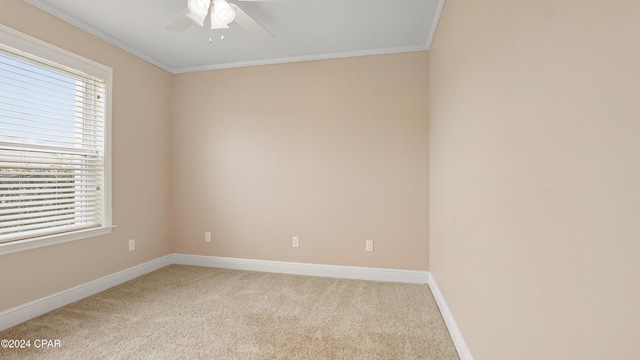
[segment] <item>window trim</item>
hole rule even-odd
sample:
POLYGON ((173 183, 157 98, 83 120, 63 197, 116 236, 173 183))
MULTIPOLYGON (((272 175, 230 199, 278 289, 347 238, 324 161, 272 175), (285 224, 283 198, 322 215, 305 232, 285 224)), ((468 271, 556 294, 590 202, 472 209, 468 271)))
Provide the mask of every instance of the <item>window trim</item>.
POLYGON ((4 243, 0 243, 0 255, 8 254, 53 245, 109 234, 115 226, 112 222, 112 161, 111 151, 112 139, 111 135, 112 123, 112 96, 113 70, 109 67, 71 52, 55 46, 0 24, 0 43, 13 48, 57 63, 62 66, 82 71, 99 77, 105 80, 105 93, 106 97, 105 106, 105 143, 104 156, 105 166, 104 185, 105 197, 104 202, 105 224, 100 227, 80 230, 64 233, 48 235, 4 243))

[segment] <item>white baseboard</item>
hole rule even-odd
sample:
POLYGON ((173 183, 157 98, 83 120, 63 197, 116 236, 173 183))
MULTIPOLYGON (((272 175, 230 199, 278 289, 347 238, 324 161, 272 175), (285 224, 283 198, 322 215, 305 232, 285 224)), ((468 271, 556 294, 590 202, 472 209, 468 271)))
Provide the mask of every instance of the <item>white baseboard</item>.
POLYGON ((290 274, 299 275, 327 277, 379 281, 410 283, 421 284, 427 284, 429 279, 429 271, 389 269, 362 267, 329 265, 302 263, 232 258, 183 254, 173 254, 172 256, 174 264, 210 267, 229 269, 252 271, 290 274))
POLYGON ((447 305, 442 293, 438 287, 436 282, 431 273, 428 276, 429 279, 428 284, 439 308, 453 341, 459 356, 461 360, 473 360, 471 353, 453 316, 453 315, 447 305))
POLYGON ((64 306, 166 266, 173 264, 188 265, 265 272, 365 280, 425 284, 429 283, 430 275, 428 271, 389 269, 362 267, 328 265, 272 261, 179 254, 170 254, 147 262, 56 293, 0 312, 0 331, 16 325, 64 306))
POLYGON ((167 255, 141 264, 97 279, 59 292, 15 307, 4 311, 0 312, 0 331, 16 325, 56 309, 128 281, 171 264, 171 255, 167 255))

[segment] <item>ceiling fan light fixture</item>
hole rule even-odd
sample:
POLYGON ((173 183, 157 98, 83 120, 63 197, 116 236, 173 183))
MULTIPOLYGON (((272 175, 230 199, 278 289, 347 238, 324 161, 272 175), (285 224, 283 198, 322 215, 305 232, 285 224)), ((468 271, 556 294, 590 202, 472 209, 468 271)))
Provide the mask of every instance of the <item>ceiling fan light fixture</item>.
POLYGON ((188 0, 188 7, 190 11, 191 12, 201 14, 207 14, 210 6, 210 1, 208 0, 188 0))
POLYGON ((185 16, 200 26, 204 26, 204 22, 207 16, 210 4, 210 0, 188 0, 187 6, 189 11, 185 16))
POLYGON ((235 12, 230 8, 228 9, 223 9, 217 12, 216 15, 217 20, 222 23, 226 23, 227 24, 232 22, 235 18, 235 12))
POLYGON ((214 20, 217 24, 216 25, 222 24, 227 25, 235 20, 236 14, 235 10, 224 0, 213 0, 213 5, 211 9, 212 29, 214 25, 214 20))

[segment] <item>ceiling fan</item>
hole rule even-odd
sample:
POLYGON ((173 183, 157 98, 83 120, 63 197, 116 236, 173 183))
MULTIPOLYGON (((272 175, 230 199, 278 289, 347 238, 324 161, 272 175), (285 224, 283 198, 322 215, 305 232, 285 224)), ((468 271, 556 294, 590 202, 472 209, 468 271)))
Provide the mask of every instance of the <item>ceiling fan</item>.
MULTIPOLYGON (((270 32, 251 17, 236 4, 227 2, 226 0, 187 0, 187 8, 176 17, 165 29, 177 32, 185 31, 193 22, 204 28, 206 18, 209 17, 211 30, 219 30, 228 29, 231 22, 235 22, 246 31, 258 38, 265 39, 271 39, 274 37, 270 32)), ((270 0, 237 0, 240 1, 258 1, 267 2, 270 0)), ((220 39, 224 39, 223 35, 220 39)))

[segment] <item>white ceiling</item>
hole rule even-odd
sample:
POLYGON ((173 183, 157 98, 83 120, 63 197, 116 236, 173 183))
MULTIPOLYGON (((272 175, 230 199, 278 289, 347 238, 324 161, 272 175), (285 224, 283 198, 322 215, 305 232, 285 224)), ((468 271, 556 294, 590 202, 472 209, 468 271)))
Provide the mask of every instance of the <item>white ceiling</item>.
POLYGON ((228 0, 236 4, 275 36, 272 40, 263 40, 251 35, 234 23, 224 33, 225 39, 220 41, 220 30, 215 30, 212 37, 214 41, 209 43, 210 29, 193 24, 183 32, 173 32, 165 29, 186 7, 187 0, 25 0, 25 1, 172 73, 176 73, 276 63, 424 50, 429 48, 445 0, 275 0, 259 2, 228 0))

